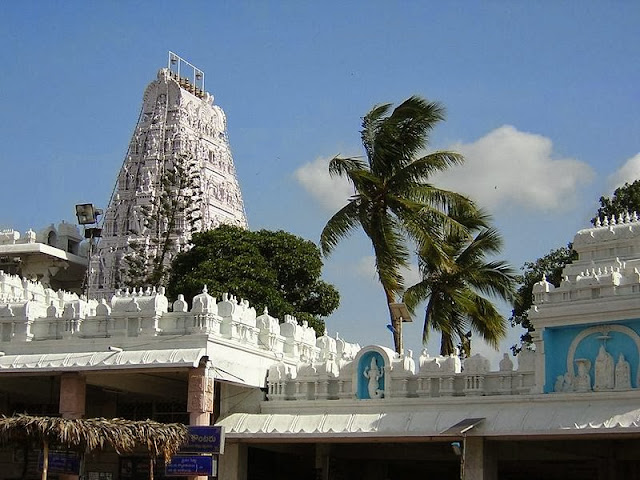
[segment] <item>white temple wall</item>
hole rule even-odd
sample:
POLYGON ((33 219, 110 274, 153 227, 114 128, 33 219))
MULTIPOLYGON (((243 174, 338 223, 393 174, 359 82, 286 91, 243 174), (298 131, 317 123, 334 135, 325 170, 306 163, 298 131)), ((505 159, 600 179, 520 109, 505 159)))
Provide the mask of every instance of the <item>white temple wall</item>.
POLYGON ((563 280, 557 289, 544 278, 533 287, 534 305, 528 315, 534 325, 537 348, 542 355, 537 367, 537 380, 539 391, 561 393, 635 389, 640 387, 640 261, 636 257, 640 251, 640 225, 637 214, 608 218, 604 223, 580 231, 576 234, 573 245, 580 258, 563 269, 563 280))

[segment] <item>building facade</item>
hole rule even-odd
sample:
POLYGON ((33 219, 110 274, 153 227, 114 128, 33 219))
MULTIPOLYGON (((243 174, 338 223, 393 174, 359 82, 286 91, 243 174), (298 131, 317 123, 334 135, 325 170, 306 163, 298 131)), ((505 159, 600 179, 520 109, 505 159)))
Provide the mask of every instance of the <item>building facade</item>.
POLYGON ((0 231, 0 271, 26 279, 39 281, 45 288, 68 290, 80 294, 88 262, 87 247, 83 237, 76 226, 62 221, 56 226, 52 224, 36 232, 29 230, 23 236, 17 230, 9 229, 0 231))
POLYGON ((225 426, 230 447, 223 461, 224 479, 292 478, 304 471, 308 478, 339 479, 459 478, 472 479, 583 479, 604 480, 640 478, 640 463, 636 454, 640 445, 640 340, 640 222, 635 214, 612 218, 576 234, 573 244, 579 258, 564 269, 563 282, 556 288, 543 278, 534 288, 534 305, 528 316, 535 327, 533 351, 523 351, 515 362, 506 354, 493 372, 485 358, 477 354, 461 362, 458 357, 432 357, 425 351, 415 360, 410 353, 402 358, 380 345, 361 348, 352 358, 342 357, 339 342, 320 338, 321 358, 292 368, 278 363, 269 370, 267 401, 261 403, 259 413, 229 413, 219 423, 225 426), (262 474, 260 465, 276 474, 262 474))
MULTIPOLYGON (((640 445, 640 392, 638 380, 640 296, 640 222, 631 216, 578 232, 573 245, 580 258, 566 267, 563 284, 556 288, 543 279, 534 288, 535 304, 530 314, 535 327, 535 351, 524 350, 516 360, 505 354, 495 370, 480 354, 463 360, 456 356, 402 355, 380 345, 361 346, 327 335, 316 338, 313 330, 290 317, 279 319, 255 311, 248 301, 228 295, 216 300, 204 291, 194 299, 190 309, 182 297, 170 304, 162 289, 118 290, 110 300, 88 300, 7 274, 0 274, 0 409, 7 415, 23 411, 74 416, 101 416, 222 425, 226 432, 225 452, 219 458, 218 478, 227 480, 350 479, 458 478, 471 479, 631 479, 640 477, 640 461, 635 453, 640 445)), ((105 451, 86 460, 87 471, 124 479, 131 478, 124 467, 145 462, 105 451)), ((16 446, 0 449, 0 464, 7 478, 19 478, 19 463, 13 462, 16 446)))

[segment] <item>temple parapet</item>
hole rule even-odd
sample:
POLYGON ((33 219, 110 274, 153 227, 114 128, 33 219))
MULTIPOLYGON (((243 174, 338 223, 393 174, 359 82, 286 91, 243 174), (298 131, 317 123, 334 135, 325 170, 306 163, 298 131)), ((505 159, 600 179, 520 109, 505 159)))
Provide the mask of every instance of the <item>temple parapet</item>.
POLYGON ((268 378, 268 399, 273 401, 284 400, 306 401, 351 399, 364 400, 381 400, 395 398, 413 398, 480 395, 517 395, 531 392, 535 386, 535 352, 523 350, 518 357, 518 367, 514 370, 513 363, 506 353, 498 371, 490 371, 488 359, 478 354, 462 361, 457 355, 432 357, 424 350, 416 366, 412 352, 399 356, 389 349, 381 346, 369 346, 360 349, 354 357, 338 359, 330 341, 325 337, 320 337, 317 341, 323 352, 317 360, 293 366, 281 362, 270 367, 268 378))
POLYGON ((0 350, 7 349, 6 345, 35 341, 69 339, 75 340, 109 338, 129 339, 138 337, 159 338, 174 335, 204 335, 243 348, 264 352, 291 363, 326 360, 330 353, 334 359, 352 359, 359 347, 338 338, 329 340, 316 340, 315 330, 304 322, 300 326, 295 317, 286 315, 283 323, 268 314, 267 309, 258 317, 250 302, 225 293, 219 301, 208 293, 206 287, 193 300, 191 310, 181 294, 170 309, 164 288, 128 289, 117 290, 110 300, 88 300, 71 293, 46 289, 40 284, 0 271, 0 350))

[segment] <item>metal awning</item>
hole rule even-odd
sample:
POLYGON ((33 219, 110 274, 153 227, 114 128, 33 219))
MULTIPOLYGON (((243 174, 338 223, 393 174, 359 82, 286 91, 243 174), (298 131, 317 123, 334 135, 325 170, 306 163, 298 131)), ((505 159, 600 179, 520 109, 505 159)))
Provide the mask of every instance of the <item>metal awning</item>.
POLYGON ((33 373, 79 371, 95 371, 133 369, 198 367, 201 359, 207 353, 204 348, 187 349, 99 351, 64 353, 30 354, 21 355, 17 354, 0 356, 0 373, 33 373))
MULTIPOLYGON (((374 438, 451 438, 463 435, 500 436, 535 436, 589 434, 621 432, 640 435, 640 411, 638 399, 626 398, 619 401, 576 401, 530 402, 523 398, 522 402, 473 404, 461 405, 425 405, 411 411, 401 411, 374 413, 312 413, 287 414, 283 413, 259 414, 234 413, 221 420, 217 424, 224 426, 229 439, 248 440, 287 439, 374 438)), ((290 410, 294 409, 293 401, 290 410)))

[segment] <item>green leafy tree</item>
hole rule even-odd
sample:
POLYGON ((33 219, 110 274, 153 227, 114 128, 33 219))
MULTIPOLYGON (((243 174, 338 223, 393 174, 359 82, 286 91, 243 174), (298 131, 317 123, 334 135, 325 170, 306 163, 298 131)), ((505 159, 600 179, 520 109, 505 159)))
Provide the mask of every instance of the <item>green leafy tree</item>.
POLYGON ((532 343, 531 334, 534 329, 528 318, 528 311, 531 307, 533 302, 533 286, 544 278, 558 288, 562 279, 562 272, 565 266, 578 258, 570 242, 567 246, 552 250, 547 254, 533 262, 526 262, 523 267, 523 274, 519 276, 517 280, 520 286, 515 297, 514 306, 510 320, 512 326, 519 325, 526 330, 521 337, 521 344, 511 347, 514 355, 532 343))
POLYGON ((169 297, 176 298, 181 292, 189 302, 207 286, 210 294, 219 298, 225 292, 249 300, 259 313, 266 307, 271 315, 282 320, 285 314, 293 315, 301 322, 307 320, 319 335, 324 333, 324 322, 322 318, 332 313, 339 305, 339 294, 334 287, 320 279, 323 263, 319 249, 314 243, 283 231, 271 231, 267 230, 251 231, 235 226, 223 225, 213 230, 194 234, 191 249, 178 255, 173 262, 168 287, 169 297))
POLYGON ((599 218, 602 223, 606 217, 609 218, 614 215, 617 217, 635 212, 640 213, 640 180, 636 180, 632 184, 627 183, 616 189, 611 197, 602 196, 599 201, 601 206, 598 210, 596 215, 591 221, 594 226, 599 218))
MULTIPOLYGON (((344 176, 352 183, 355 192, 346 205, 329 219, 321 234, 320 243, 323 254, 328 255, 342 239, 348 236, 359 226, 371 241, 375 257, 377 274, 383 288, 387 304, 395 303, 404 290, 401 269, 409 264, 409 251, 408 238, 435 251, 441 251, 439 244, 442 226, 455 224, 446 214, 451 205, 465 205, 471 209, 471 203, 465 196, 437 188, 428 182, 431 175, 463 162, 463 157, 455 152, 442 151, 421 155, 428 143, 430 132, 438 122, 444 119, 444 109, 438 104, 413 95, 390 112, 391 104, 378 105, 365 115, 362 124, 361 137, 367 159, 334 157, 330 162, 329 169, 331 176, 344 176)), ((403 352, 401 320, 394 317, 389 306, 389 313, 393 330, 395 351, 403 352)))
POLYGON ((440 332, 441 338, 440 355, 448 355, 454 353, 456 342, 461 346, 464 354, 469 356, 471 332, 475 332, 490 345, 497 349, 499 341, 505 337, 507 321, 498 311, 491 300, 496 299, 511 301, 515 293, 516 275, 510 266, 503 261, 488 261, 486 257, 500 252, 502 240, 498 232, 487 225, 488 217, 480 214, 475 221, 475 226, 470 233, 453 230, 446 232, 444 240, 445 257, 424 247, 419 253, 419 265, 423 280, 405 291, 404 300, 410 309, 414 309, 420 301, 427 300, 423 332, 423 343, 428 342, 430 331, 440 332))
POLYGON ((176 250, 176 241, 178 237, 192 234, 200 217, 198 202, 200 195, 200 189, 198 183, 198 171, 194 160, 184 156, 175 161, 167 162, 160 178, 154 202, 141 208, 142 228, 144 232, 132 232, 138 239, 129 243, 129 252, 125 257, 125 269, 124 276, 128 285, 151 286, 165 285, 168 280, 171 260, 176 250))

